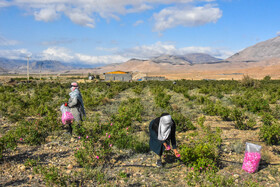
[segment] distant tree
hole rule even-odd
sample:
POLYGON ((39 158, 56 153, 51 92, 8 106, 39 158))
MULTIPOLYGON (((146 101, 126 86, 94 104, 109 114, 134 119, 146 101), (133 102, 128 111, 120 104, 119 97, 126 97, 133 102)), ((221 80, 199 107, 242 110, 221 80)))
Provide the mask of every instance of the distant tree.
POLYGON ((270 81, 271 79, 272 78, 268 75, 264 77, 263 80, 264 81, 270 81))
POLYGON ((258 85, 259 82, 256 80, 255 80, 247 75, 244 75, 242 80, 241 81, 241 85, 247 87, 258 87, 259 83, 258 85))

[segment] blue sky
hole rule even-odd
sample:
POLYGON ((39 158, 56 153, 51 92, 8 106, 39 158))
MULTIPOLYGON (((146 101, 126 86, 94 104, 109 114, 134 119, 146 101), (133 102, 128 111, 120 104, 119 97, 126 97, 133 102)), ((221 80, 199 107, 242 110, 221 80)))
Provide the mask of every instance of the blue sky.
POLYGON ((257 43, 280 35, 280 1, 276 0, 159 0, 52 0, 45 1, 40 0, 0 0, 0 57, 23 59, 28 55, 34 60, 58 60, 69 63, 79 63, 91 65, 125 62, 131 58, 145 59, 165 54, 174 55, 182 55, 195 52, 207 53, 218 58, 225 58, 247 47, 257 43))

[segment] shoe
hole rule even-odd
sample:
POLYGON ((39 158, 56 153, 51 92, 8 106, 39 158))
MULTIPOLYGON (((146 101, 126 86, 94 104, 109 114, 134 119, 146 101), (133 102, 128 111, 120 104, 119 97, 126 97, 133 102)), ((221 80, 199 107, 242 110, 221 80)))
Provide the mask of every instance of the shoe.
POLYGON ((162 167, 163 165, 161 159, 159 159, 158 161, 157 159, 156 166, 158 167, 162 167))

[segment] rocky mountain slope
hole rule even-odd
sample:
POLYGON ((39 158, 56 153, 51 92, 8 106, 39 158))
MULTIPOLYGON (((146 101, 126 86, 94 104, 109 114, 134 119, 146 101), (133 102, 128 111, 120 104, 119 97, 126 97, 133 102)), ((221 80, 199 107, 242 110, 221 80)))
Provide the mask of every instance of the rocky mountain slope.
POLYGON ((183 56, 173 55, 164 55, 157 57, 152 58, 148 60, 132 59, 126 62, 119 64, 108 65, 103 67, 96 68, 93 70, 102 73, 111 71, 122 70, 120 71, 142 72, 173 72, 180 71, 180 72, 190 68, 190 66, 198 64, 205 64, 220 63, 221 60, 213 57, 207 54, 197 53, 190 53, 192 54, 187 54, 183 56))
MULTIPOLYGON (((29 69, 31 73, 36 73, 42 70, 42 72, 56 72, 68 70, 72 69, 76 69, 75 68, 69 65, 66 65, 59 61, 47 60, 43 60, 45 61, 30 61, 29 64, 29 69)), ((25 60, 16 60, 12 59, 0 58, 0 68, 5 70, 5 72, 14 73, 19 73, 26 72, 27 66, 27 61, 25 60)))
POLYGON ((210 55, 202 53, 189 53, 191 54, 181 55, 164 55, 150 59, 154 62, 157 63, 169 63, 173 65, 185 65, 202 64, 206 64, 215 62, 217 63, 222 60, 217 58, 216 58, 210 55))
POLYGON ((58 61, 44 60, 46 61, 37 61, 32 63, 30 67, 33 71, 37 70, 41 71, 39 70, 46 71, 44 70, 51 71, 60 71, 72 69, 74 67, 68 66, 70 65, 65 65, 58 61))
POLYGON ((26 71, 26 61, 22 60, 16 60, 12 59, 0 58, 0 68, 5 69, 7 71, 11 71, 18 72, 23 70, 24 68, 26 71))
POLYGON ((273 38, 256 44, 241 51, 226 59, 226 61, 232 62, 236 61, 235 62, 241 61, 239 62, 255 62, 269 59, 274 58, 280 58, 280 36, 273 38))
POLYGON ((0 67, 0 74, 6 74, 7 73, 7 69, 6 71, 5 69, 0 67))

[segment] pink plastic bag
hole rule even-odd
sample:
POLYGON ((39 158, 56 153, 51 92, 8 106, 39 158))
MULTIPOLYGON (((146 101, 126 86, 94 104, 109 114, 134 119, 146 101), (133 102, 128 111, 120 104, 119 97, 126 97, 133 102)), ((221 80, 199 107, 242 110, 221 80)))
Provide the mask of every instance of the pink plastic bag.
POLYGON ((69 108, 63 105, 60 107, 60 109, 62 113, 62 118, 61 116, 62 122, 63 124, 67 124, 71 123, 71 120, 72 122, 74 118, 72 114, 73 113, 71 113, 69 108))
POLYGON ((261 146, 256 144, 248 143, 246 141, 246 146, 244 159, 242 169, 247 172, 249 173, 253 173, 257 171, 259 166, 259 163, 261 159, 261 153, 260 155, 261 146))

